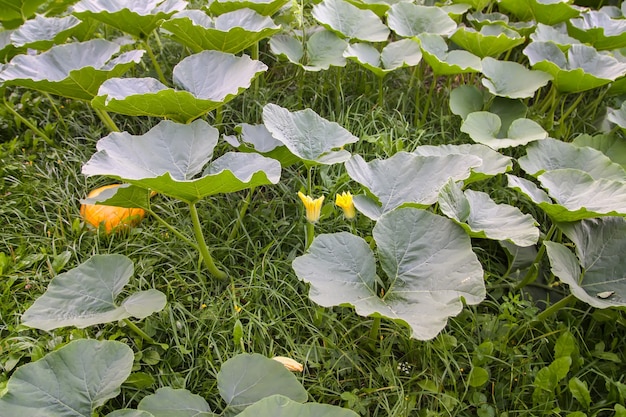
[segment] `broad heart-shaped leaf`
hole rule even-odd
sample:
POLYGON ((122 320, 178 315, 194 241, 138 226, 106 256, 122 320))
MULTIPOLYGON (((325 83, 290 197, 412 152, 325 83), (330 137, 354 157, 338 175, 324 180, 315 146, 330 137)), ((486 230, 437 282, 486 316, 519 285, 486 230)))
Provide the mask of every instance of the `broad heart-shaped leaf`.
POLYGON ((411 39, 403 39, 401 40, 389 43, 379 52, 374 46, 364 43, 356 43, 349 46, 344 53, 345 57, 353 60, 373 72, 379 77, 384 77, 387 73, 403 67, 418 65, 422 57, 422 53, 417 42, 411 39))
POLYGON ((501 25, 494 24, 492 25, 485 25, 481 27, 479 31, 461 25, 450 38, 453 42, 470 52, 482 58, 489 56, 497 56, 523 43, 526 40, 516 32, 501 25))
POLYGON ((55 417, 91 417, 97 407, 119 394, 121 385, 131 373, 134 356, 133 351, 126 344, 115 341, 101 341, 86 339, 73 341, 39 360, 22 366, 16 370, 10 378, 6 387, 7 391, 0 399, 0 416, 55 417))
POLYGON ((120 409, 107 414, 105 417, 154 417, 154 415, 146 411, 135 410, 133 409, 120 409))
POLYGON ((590 218, 606 216, 626 216, 626 187, 623 182, 603 179, 595 180, 585 172, 573 169, 561 169, 546 172, 538 177, 543 187, 547 189, 550 195, 538 187, 532 182, 522 178, 507 174, 508 180, 508 187, 515 189, 528 197, 555 221, 560 222, 570 222, 590 218))
POLYGON ((145 210, 150 208, 149 200, 150 196, 150 190, 129 184, 123 184, 117 187, 104 190, 94 197, 84 199, 79 202, 82 204, 97 204, 128 208, 141 208, 145 210))
POLYGON ((391 7, 394 4, 398 3, 402 1, 410 1, 408 0, 347 0, 352 4, 361 9, 369 10, 373 11, 376 15, 380 17, 384 17, 387 12, 391 7))
POLYGON ((557 45, 551 42, 532 42, 522 52, 527 56, 532 67, 550 73, 553 78, 553 82, 558 91, 569 93, 574 92, 579 92, 595 88, 609 83, 626 74, 626 62, 621 62, 608 55, 601 54, 592 47, 581 44, 571 45, 566 55, 557 45))
POLYGON ((568 284, 573 294, 581 300, 597 308, 603 308, 621 306, 626 306, 626 259, 623 255, 626 248, 626 220, 620 217, 606 217, 599 219, 590 219, 569 223, 561 223, 557 225, 575 245, 576 257, 566 246, 552 242, 545 242, 553 273, 562 281, 568 284))
POLYGON ((577 18, 570 19, 568 22, 568 31, 570 35, 584 43, 589 44, 598 50, 603 50, 618 49, 626 46, 626 20, 622 18, 620 19, 614 19, 603 11, 587 10, 577 18))
POLYGON ((512 168, 512 158, 505 156, 482 144, 464 144, 462 145, 437 145, 439 146, 425 145, 419 146, 412 152, 417 155, 428 156, 441 156, 453 154, 464 155, 472 155, 481 159, 481 165, 472 168, 470 177, 464 180, 465 185, 473 182, 480 181, 511 170, 512 168))
POLYGON ((478 72, 482 69, 481 59, 467 51, 459 50, 453 50, 449 51, 447 43, 440 35, 425 33, 417 36, 423 54, 424 60, 430 65, 435 75, 449 75, 474 72, 478 72))
POLYGON ((489 13, 484 13, 477 11, 478 12, 468 13, 466 17, 468 22, 474 27, 481 28, 486 25, 496 24, 506 26, 509 24, 509 17, 502 13, 497 12, 489 13))
POLYGON ((601 134, 593 136, 585 134, 583 134, 576 137, 572 142, 574 145, 583 147, 587 146, 598 150, 608 157, 614 162, 620 164, 626 171, 626 141, 616 135, 606 134, 601 134))
POLYGON ((484 92, 473 85, 460 85, 452 90, 450 93, 450 110, 455 114, 459 116, 463 119, 466 119, 469 114, 483 110, 486 100, 484 92))
POLYGON ((121 75, 127 70, 140 61, 144 51, 136 50, 125 53, 114 59, 110 58, 120 50, 120 45, 101 39, 95 39, 90 41, 54 46, 49 50, 38 55, 19 55, 13 58, 0 73, 0 82, 4 85, 17 85, 71 98, 90 100, 96 95, 99 87, 107 79, 121 75))
POLYGON ((500 241, 505 240, 523 247, 530 246, 537 243, 539 236, 539 230, 536 222, 531 215, 522 213, 518 208, 505 204, 497 204, 486 193, 469 190, 464 191, 451 179, 440 191, 438 202, 442 213, 458 223, 471 237, 486 238, 500 241))
POLYGON ((482 10, 490 4, 492 0, 452 0, 452 3, 464 3, 469 5, 474 9, 479 11, 482 10))
POLYGON ((509 11, 521 20, 533 20, 547 25, 551 25, 566 21, 571 18, 578 16, 579 10, 571 5, 574 0, 498 0, 498 4, 501 10, 509 11))
POLYGON ((552 78, 551 74, 541 71, 534 71, 528 69, 522 65, 515 62, 505 61, 500 61, 487 57, 482 60, 482 71, 486 78, 482 79, 482 83, 493 95, 511 98, 528 98, 533 96, 538 89, 546 85, 552 78))
POLYGON ((152 417, 208 417, 215 416, 206 400, 200 396, 192 393, 184 389, 175 389, 168 387, 164 387, 158 389, 155 393, 144 397, 137 406, 138 410, 149 412, 152 417))
POLYGON ((20 25, 25 20, 26 20, 35 14, 39 6, 46 2, 45 0, 0 0, 0 20, 5 28, 12 29, 20 25))
POLYGON ((347 39, 374 42, 381 42, 386 41, 390 33, 388 28, 375 13, 369 10, 362 10, 348 2, 343 0, 324 0, 312 7, 312 16, 327 29, 347 39))
POLYGON ((167 121, 163 121, 143 135, 133 136, 125 132, 114 132, 103 138, 97 143, 97 151, 84 166, 82 171, 86 175, 106 175, 192 204, 209 195, 234 192, 256 186, 268 184, 276 184, 280 178, 280 165, 277 161, 257 154, 243 153, 227 153, 215 160, 204 170, 199 178, 193 179, 210 160, 219 135, 218 131, 201 119, 187 125, 167 121))
POLYGON ((98 89, 98 96, 91 102, 94 107, 132 116, 150 116, 165 117, 183 123, 188 123, 231 100, 248 88, 256 77, 267 70, 267 66, 259 61, 250 59, 247 55, 238 56, 218 51, 204 51, 184 58, 173 69, 174 81, 182 90, 169 88, 153 78, 116 78, 108 80, 98 89))
POLYGON ((210 13, 218 16, 226 13, 244 8, 250 9, 264 16, 270 16, 277 12, 282 7, 290 1, 288 0, 209 0, 207 8, 210 13))
POLYGON ((572 144, 549 138, 545 140, 539 141, 534 143, 527 148, 527 154, 517 160, 522 169, 532 176, 536 176, 546 171, 567 168, 572 168, 581 170, 586 172, 595 179, 599 179, 604 178, 619 181, 626 181, 626 173, 620 165, 611 161, 610 158, 605 155, 600 151, 587 147, 580 147, 572 144))
POLYGON ((423 33, 431 33, 446 36, 451 34, 456 30, 457 25, 447 13, 438 7, 422 6, 407 2, 401 2, 393 5, 387 13, 388 27, 401 37, 412 37, 417 36, 423 33))
POLYGON ((290 152, 297 156, 305 162, 311 164, 317 164, 330 165, 348 160, 351 155, 348 151, 342 149, 336 150, 348 144, 357 142, 358 138, 336 123, 326 120, 310 109, 293 112, 272 103, 263 106, 263 122, 272 136, 286 145, 290 152))
POLYGON ((215 50, 235 54, 240 52, 259 41, 270 36, 279 31, 280 27, 275 25, 271 18, 261 15, 250 9, 242 9, 223 14, 213 19, 200 10, 183 10, 161 24, 161 29, 166 31, 167 35, 175 41, 188 47, 195 53, 205 50, 215 50))
POLYGON ((355 155, 345 163, 346 170, 351 178, 366 187, 378 200, 379 204, 361 196, 355 197, 354 202, 356 208, 368 217, 375 220, 385 213, 389 212, 406 203, 426 207, 435 203, 440 189, 446 184, 449 178, 456 180, 463 180, 470 177, 470 170, 481 165, 483 161, 478 157, 473 155, 451 154, 440 156, 423 156, 402 152, 398 152, 388 159, 382 160, 377 159, 367 162, 359 155, 355 155))
POLYGON ((358 417, 359 415, 353 411, 342 407, 315 403, 306 403, 302 404, 280 395, 273 395, 256 402, 237 415, 239 417, 321 417, 358 417))
POLYGON ((252 125, 243 123, 235 127, 235 130, 241 134, 239 140, 234 136, 228 136, 224 135, 223 137, 226 142, 244 152, 256 152, 270 158, 276 159, 284 167, 300 162, 300 158, 291 153, 283 143, 275 139, 267 129, 264 124, 252 125))
POLYGON ((227 404, 227 410, 237 413, 249 406, 271 395, 282 395, 294 401, 301 403, 305 403, 308 397, 307 392, 294 375, 278 362, 259 354, 240 354, 224 362, 217 376, 218 388, 221 396, 227 404))
POLYGON ((573 38, 568 35, 565 23, 557 24, 559 25, 550 26, 539 23, 534 33, 529 36, 533 42, 552 42, 558 45, 560 49, 564 52, 573 44, 581 43, 577 39, 573 38))
POLYGON ((145 0, 141 1, 125 0, 82 0, 73 6, 73 14, 81 19, 92 18, 98 21, 105 23, 137 38, 144 38, 151 34, 158 26, 162 20, 167 18, 178 11, 185 9, 187 2, 183 0, 145 0))
POLYGON ((461 296, 468 305, 480 303, 485 298, 485 291, 482 268, 471 248, 470 238, 460 227, 450 220, 423 210, 412 208, 401 208, 386 214, 379 219, 374 228, 373 235, 379 251, 378 258, 386 275, 384 296, 378 296, 375 258, 366 240, 346 232, 319 235, 314 240, 307 253, 295 259, 292 264, 298 278, 311 284, 309 296, 313 301, 325 307, 336 306, 354 306, 358 315, 389 318, 399 323, 406 324, 411 328, 411 337, 422 340, 432 339, 445 327, 448 317, 457 315, 462 309, 461 296))
POLYGON ((38 14, 35 18, 27 21, 19 28, 11 34, 11 40, 14 46, 19 47, 25 47, 40 50, 47 50, 55 44, 63 43, 71 34, 82 21, 72 16, 67 16, 58 18, 54 17, 47 18, 38 14))
POLYGON ((130 317, 144 318, 164 307, 166 303, 165 295, 159 291, 152 289, 135 293, 118 305, 115 300, 129 280, 133 272, 133 263, 124 255, 94 255, 89 260, 69 271, 58 275, 52 279, 46 292, 31 305, 22 316, 22 325, 48 331, 60 327, 73 326, 83 328, 96 324, 106 323, 130 317))
POLYGON ((324 29, 324 30, 314 32, 306 41, 303 49, 303 40, 287 35, 275 35, 270 40, 270 46, 272 53, 278 56, 283 57, 307 71, 318 71, 327 69, 331 66, 337 66, 342 67, 346 65, 346 60, 343 55, 348 45, 346 41, 341 39, 331 32, 324 29))
POLYGON ((607 120, 617 125, 623 129, 626 129, 626 102, 623 102, 620 108, 618 109, 607 108, 607 120))
POLYGON ((536 140, 546 139, 548 135, 542 127, 532 120, 523 118, 514 120, 511 124, 507 132, 503 132, 501 120, 498 115, 488 112, 481 111, 470 113, 466 118, 461 126, 461 131, 468 134, 474 141, 488 146, 495 150, 503 148, 520 146, 536 140))

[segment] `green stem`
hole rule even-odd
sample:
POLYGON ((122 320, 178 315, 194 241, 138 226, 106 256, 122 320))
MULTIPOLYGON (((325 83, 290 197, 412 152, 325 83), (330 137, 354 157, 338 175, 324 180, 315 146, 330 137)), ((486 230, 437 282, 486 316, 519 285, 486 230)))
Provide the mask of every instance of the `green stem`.
POLYGON ((189 203, 189 206, 195 235, 199 250, 205 264, 211 275, 219 279, 224 279, 228 277, 227 273, 217 268, 210 253, 209 249, 205 241, 201 226, 197 209, 195 203, 189 203))
POLYGON ((218 130, 221 130, 220 127, 222 123, 223 119, 223 106, 221 105, 215 109, 215 113, 214 126, 218 128, 218 130))
POLYGON ((423 78, 423 66, 421 65, 416 66, 414 75, 415 81, 415 103, 414 120, 414 124, 417 126, 420 120, 420 104, 421 82, 423 78))
MULTIPOLYGON (((534 282, 537 277, 540 263, 545 253, 546 248, 543 242, 533 262, 528 271, 524 277, 516 287, 516 289, 520 289, 533 282, 534 282)), ((557 230, 556 226, 554 223, 550 228, 543 241, 549 241, 557 230)))
POLYGON ((315 228, 314 224, 308 221, 306 223, 306 228, 305 230, 306 234, 306 238, 305 251, 308 250, 312 243, 314 239, 315 235, 315 228))
POLYGON ((157 60, 151 48, 147 39, 143 42, 143 46, 144 46, 149 57, 156 71, 160 81, 165 85, 168 85, 168 81, 167 81, 157 60))
POLYGON ((50 138, 42 131, 33 124, 31 122, 16 111, 13 108, 6 100, 6 97, 3 96, 3 102, 7 110, 18 119, 39 136, 49 145, 54 145, 54 141, 50 138))
POLYGON ((153 210, 150 209, 146 210, 150 215, 152 217, 165 227, 176 236, 191 246, 195 249, 199 251, 199 248, 197 244, 189 238, 183 234, 171 225, 168 222, 158 215, 153 211, 153 210))
POLYGON ((124 323, 134 332, 138 335, 144 340, 151 344, 160 346, 164 349, 167 350, 169 346, 166 344, 159 343, 157 342, 147 334, 131 321, 127 318, 126 318, 122 320, 124 321, 124 323))
POLYGON ((108 128, 111 132, 120 132, 120 130, 115 123, 108 113, 104 110, 96 108, 94 108, 95 111, 98 116, 101 120, 108 128))
POLYGON ((576 299, 573 294, 569 294, 569 295, 548 307, 541 313, 537 317, 537 321, 545 321, 549 317, 568 305, 576 299))
POLYGON ((382 109, 384 102, 383 85, 383 81, 384 77, 382 76, 377 76, 378 80, 378 104, 382 109))
POLYGON ((420 121, 420 125, 424 125, 425 122, 427 117, 432 98, 437 82, 437 77, 434 73, 433 76, 426 103, 424 107, 422 117, 420 121))
POLYGON ((557 92, 557 90, 553 83, 548 93, 546 95, 543 101, 538 107, 538 112, 541 114, 545 114, 552 105, 555 99, 557 92))
POLYGON ((573 112, 580 103, 582 100, 584 96, 583 94, 579 94, 579 95, 572 105, 562 114, 560 119, 559 121, 559 125, 561 125, 569 115, 573 112))
POLYGON ((254 186, 249 189, 247 197, 241 207, 239 211, 239 215, 238 219, 229 235, 228 240, 229 242, 237 236, 238 231, 239 227, 243 224, 243 219, 251 202, 252 196, 255 190, 254 186))

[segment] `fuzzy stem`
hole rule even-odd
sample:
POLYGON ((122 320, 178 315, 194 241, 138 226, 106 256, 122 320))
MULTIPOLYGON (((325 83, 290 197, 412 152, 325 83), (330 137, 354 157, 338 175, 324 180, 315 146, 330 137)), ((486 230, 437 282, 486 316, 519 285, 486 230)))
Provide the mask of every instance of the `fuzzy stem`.
POLYGON ((120 132, 120 130, 115 123, 108 113, 104 110, 96 108, 94 108, 94 110, 103 123, 106 125, 111 132, 120 132))
POLYGON ((189 206, 196 239, 199 251, 208 270, 209 270, 210 274, 219 279, 224 279, 228 277, 227 273, 217 268, 210 253, 209 249, 205 241, 201 226, 197 209, 195 203, 189 203, 189 206))
POLYGON ((143 46, 144 46, 149 57, 156 71, 160 81, 165 85, 168 85, 168 81, 167 81, 157 60, 151 48, 147 39, 143 42, 143 46))
POLYGON ((159 343, 157 342, 147 334, 131 321, 127 318, 126 317, 123 321, 130 329, 138 335, 144 340, 151 344, 160 346, 164 349, 167 350, 169 346, 166 344, 159 343))
POLYGON ((3 95, 3 102, 7 110, 17 118, 23 123, 30 129, 43 139, 48 145, 54 145, 54 141, 50 138, 42 131, 38 127, 33 124, 27 119, 14 110, 12 106, 7 103, 6 99, 3 95))

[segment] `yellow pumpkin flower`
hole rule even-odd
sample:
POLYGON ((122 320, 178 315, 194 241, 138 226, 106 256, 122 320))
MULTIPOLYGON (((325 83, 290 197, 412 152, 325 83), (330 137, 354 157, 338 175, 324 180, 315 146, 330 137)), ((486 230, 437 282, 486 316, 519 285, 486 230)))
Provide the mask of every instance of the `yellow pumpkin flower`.
POLYGON ((339 207, 343 209, 344 215, 346 219, 352 219, 356 216, 356 212, 355 207, 353 203, 353 195, 349 192, 345 192, 336 195, 335 204, 339 207))
POLYGON ((305 207, 306 211, 306 216, 307 220, 311 223, 316 223, 320 217, 322 204, 324 200, 324 196, 315 199, 301 192, 298 192, 298 195, 305 207))

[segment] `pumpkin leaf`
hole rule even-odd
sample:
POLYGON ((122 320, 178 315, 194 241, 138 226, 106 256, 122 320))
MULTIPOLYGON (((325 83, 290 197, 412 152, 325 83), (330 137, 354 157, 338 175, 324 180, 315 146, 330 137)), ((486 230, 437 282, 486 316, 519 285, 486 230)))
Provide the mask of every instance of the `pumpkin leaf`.
POLYGON ((568 20, 568 31, 572 37, 576 38, 582 43, 588 44, 599 50, 610 50, 622 48, 626 46, 626 22, 623 18, 615 19, 610 16, 602 10, 587 10, 579 15, 579 17, 568 20))
POLYGON ((231 100, 250 86, 253 79, 266 70, 267 66, 259 61, 250 59, 247 55, 237 56, 217 51, 204 51, 184 58, 173 69, 174 81, 182 90, 169 88, 153 78, 115 78, 103 83, 98 92, 98 96, 91 102, 94 107, 132 116, 142 115, 164 117, 186 124, 231 100))
POLYGON ((496 24, 482 26, 479 31, 469 27, 461 26, 449 38, 455 43, 471 53, 482 58, 489 56, 497 56, 514 48, 514 47, 523 43, 526 40, 516 32, 503 26, 496 24))
POLYGON ((552 25, 569 20, 571 18, 578 16, 579 10, 575 7, 571 5, 574 0, 498 0, 498 5, 502 10, 510 12, 521 20, 533 20, 548 25, 552 25))
POLYGON ((286 58, 290 62, 299 66, 307 71, 316 71, 325 70, 333 66, 342 67, 346 65, 346 60, 343 55, 348 46, 347 42, 328 30, 315 31, 304 43, 301 39, 288 35, 275 35, 270 40, 270 50, 277 56, 286 58))
POLYGON ((209 2, 207 7, 209 12, 213 15, 219 16, 226 13, 245 8, 250 9, 264 16, 270 16, 277 12, 283 6, 288 3, 288 0, 214 0, 209 2))
POLYGON ((94 255, 88 261, 69 271, 53 278, 44 294, 35 301, 22 316, 22 323, 26 326, 48 331, 60 327, 73 326, 83 328, 96 324, 106 323, 130 317, 143 318, 163 309, 166 303, 165 295, 159 291, 152 289, 135 293, 124 300, 119 305, 114 301, 129 281, 133 271, 133 263, 124 255, 94 255))
POLYGON ((167 121, 163 121, 143 135, 133 136, 125 132, 114 132, 103 138, 97 143, 97 151, 83 167, 83 174, 88 175, 105 175, 167 195, 189 203, 194 203, 205 197, 216 194, 233 192, 255 186, 278 182, 280 178, 280 165, 277 161, 257 154, 241 153, 228 153, 210 163, 204 170, 199 178, 194 178, 210 160, 219 135, 218 131, 202 120, 197 120, 187 125, 167 121))
POLYGON ((325 0, 314 5, 312 11, 312 16, 327 29, 347 39, 370 42, 381 42, 386 41, 389 35, 389 29, 374 12, 367 10, 362 10, 348 2, 343 0, 325 0))
POLYGON ((432 339, 445 327, 448 317, 457 315, 462 309, 461 297, 469 305, 481 302, 485 294, 482 268, 471 248, 470 239, 462 229, 450 220, 427 211, 413 208, 401 208, 383 215, 374 226, 373 234, 378 250, 378 258, 386 275, 384 296, 380 296, 375 256, 364 239, 346 232, 319 235, 314 240, 307 253, 295 259, 292 264, 298 278, 310 284, 309 298, 323 307, 339 306, 353 306, 358 315, 372 317, 385 317, 411 328, 411 337, 422 340, 432 339))
POLYGON ((353 411, 341 407, 324 404, 312 403, 306 403, 302 404, 281 395, 273 395, 262 399, 253 404, 237 415, 243 417, 265 416, 280 417, 289 417, 293 416, 304 417, 314 417, 318 416, 331 417, 356 417, 359 415, 353 411))
POLYGON ((404 37, 414 37, 424 33, 431 33, 446 36, 450 35, 456 30, 457 25, 451 17, 444 11, 438 7, 424 6, 419 5, 409 2, 400 2, 391 6, 387 14, 387 23, 390 29, 394 31, 397 35, 404 37))
POLYGON ((400 68, 417 65, 421 61, 422 55, 419 45, 411 39, 404 39, 389 43, 380 52, 370 44, 362 43, 356 43, 349 45, 344 53, 344 57, 351 59, 368 69, 379 77, 383 77, 388 73, 400 68))
POLYGON ((125 53, 114 59, 111 58, 120 50, 120 45, 101 39, 95 39, 90 41, 54 46, 49 50, 38 55, 18 55, 9 62, 0 73, 0 81, 5 85, 17 85, 71 98, 90 100, 96 95, 99 87, 107 79, 121 75, 135 64, 140 61, 144 51, 136 50, 125 53))
POLYGON ((34 15, 39 7, 47 1, 45 0, 0 0, 0 20, 5 28, 10 29, 15 28, 34 15))
POLYGON ((150 416, 157 417, 211 417, 217 415, 212 413, 209 405, 205 399, 184 389, 174 389, 170 387, 164 387, 158 389, 154 394, 148 395, 143 398, 138 405, 136 409, 149 413, 150 416))
POLYGON ((481 111, 470 113, 466 118, 461 126, 461 131, 468 134, 474 141, 486 145, 495 150, 503 148, 525 145, 533 141, 545 139, 548 135, 539 124, 529 119, 523 118, 517 119, 513 121, 507 131, 503 132, 501 119, 498 115, 489 112, 481 111))
POLYGON ((282 142, 275 139, 267 129, 264 124, 252 125, 243 123, 235 127, 235 130, 240 133, 240 140, 233 136, 223 136, 224 140, 241 151, 246 152, 257 152, 267 157, 275 159, 280 162, 282 167, 291 165, 300 161, 300 158, 291 153, 288 149, 282 142))
POLYGON ((438 75, 448 75, 474 72, 478 72, 482 69, 481 59, 469 52, 461 50, 448 50, 448 46, 444 39, 440 35, 425 33, 417 36, 425 61, 430 65, 434 73, 438 75))
POLYGON ((621 165, 626 171, 626 142, 621 138, 616 135, 602 134, 592 136, 587 134, 583 134, 576 137, 572 142, 572 144, 582 147, 590 147, 600 151, 614 162, 621 165))
POLYGON ((482 83, 493 95, 511 98, 528 98, 533 96, 538 89, 546 85, 552 78, 551 74, 541 71, 534 71, 528 69, 522 65, 515 62, 505 61, 500 61, 487 57, 482 60, 482 73, 487 77, 482 79, 482 83))
POLYGON ((124 343, 109 340, 101 341, 89 339, 82 339, 73 341, 39 360, 19 367, 11 376, 6 386, 6 391, 0 399, 0 415, 6 416, 59 417, 91 417, 97 407, 119 394, 121 385, 131 373, 134 358, 133 351, 124 343))
POLYGON ((10 39, 14 46, 20 48, 28 48, 40 50, 44 50, 48 49, 54 45, 62 43, 76 30, 77 26, 81 24, 80 20, 73 16, 58 17, 45 17, 38 14, 35 18, 27 21, 10 35, 10 39))

